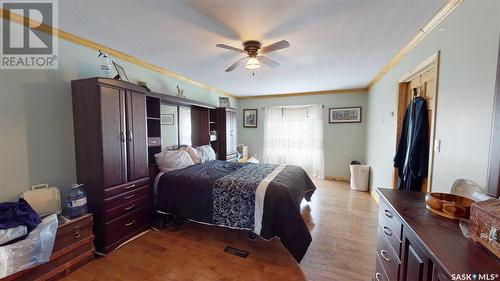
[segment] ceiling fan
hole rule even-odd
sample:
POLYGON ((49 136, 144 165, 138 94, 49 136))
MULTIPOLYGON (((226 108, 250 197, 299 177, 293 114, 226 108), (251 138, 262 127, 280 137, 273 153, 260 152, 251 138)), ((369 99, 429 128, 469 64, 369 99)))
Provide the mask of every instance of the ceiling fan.
POLYGON ((229 72, 233 70, 244 61, 246 60, 245 68, 251 70, 255 70, 261 67, 260 63, 262 63, 273 68, 277 67, 281 64, 265 56, 263 54, 282 49, 287 48, 291 45, 286 40, 282 40, 267 46, 261 48, 261 44, 259 41, 252 40, 243 42, 243 49, 237 48, 223 44, 218 44, 215 46, 222 48, 242 53, 246 53, 247 55, 239 60, 224 71, 229 72))

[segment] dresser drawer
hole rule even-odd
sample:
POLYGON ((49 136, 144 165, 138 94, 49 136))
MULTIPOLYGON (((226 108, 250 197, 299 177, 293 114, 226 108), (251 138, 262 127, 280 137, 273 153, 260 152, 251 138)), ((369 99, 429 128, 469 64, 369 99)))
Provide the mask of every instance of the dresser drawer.
POLYGON ((150 192, 150 189, 148 185, 144 186, 142 186, 136 189, 110 198, 104 199, 104 210, 106 211, 119 206, 121 205, 128 204, 140 197, 149 196, 150 192))
POLYGON ((107 198, 125 193, 139 188, 143 186, 148 185, 149 181, 149 178, 143 178, 138 180, 129 182, 125 184, 119 185, 104 189, 104 198, 107 198))
POLYGON ((92 235, 92 229, 93 223, 91 215, 87 215, 73 220, 62 225, 58 227, 52 253, 54 253, 73 244, 86 239, 92 235))
POLYGON ((376 266, 375 275, 373 281, 389 281, 386 274, 379 256, 377 254, 376 261, 376 266))
POLYGON ((402 232, 402 224, 395 214, 395 213, 385 202, 381 202, 379 207, 378 222, 379 227, 382 231, 382 234, 386 237, 397 256, 400 257, 401 242, 402 232))
POLYGON ((385 235, 379 226, 378 228, 377 239, 377 254, 382 264, 383 269, 387 275, 387 279, 390 281, 396 281, 398 277, 399 267, 401 262, 385 237, 385 235))
POLYGON ((378 227, 382 230, 382 234, 386 237, 396 254, 400 257, 401 243, 401 239, 402 225, 397 218, 390 218, 386 216, 392 214, 389 210, 387 213, 384 211, 379 213, 378 220, 378 227))
POLYGON ((150 210, 149 204, 148 206, 142 208, 125 215, 107 223, 105 223, 104 230, 104 238, 107 244, 115 244, 131 237, 139 231, 149 226, 150 210))
POLYGON ((139 197, 132 201, 105 211, 104 216, 104 221, 107 222, 134 211, 146 206, 150 204, 150 202, 149 195, 145 195, 147 196, 139 197))

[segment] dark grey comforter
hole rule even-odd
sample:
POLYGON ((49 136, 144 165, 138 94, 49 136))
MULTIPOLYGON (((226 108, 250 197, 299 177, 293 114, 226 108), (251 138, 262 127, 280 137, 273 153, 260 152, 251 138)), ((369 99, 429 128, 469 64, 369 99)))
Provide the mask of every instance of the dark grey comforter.
POLYGON ((279 172, 268 184, 263 199, 263 211, 255 210, 256 191, 261 181, 276 169, 278 165, 241 163, 221 161, 211 161, 203 164, 190 166, 186 168, 165 173, 159 175, 155 184, 155 195, 156 210, 196 221, 215 225, 254 231, 258 228, 259 235, 265 239, 270 239, 276 236, 280 238, 282 243, 298 262, 303 258, 312 239, 308 229, 300 213, 300 203, 304 197, 308 202, 316 188, 309 177, 302 168, 289 165, 280 167, 279 172))

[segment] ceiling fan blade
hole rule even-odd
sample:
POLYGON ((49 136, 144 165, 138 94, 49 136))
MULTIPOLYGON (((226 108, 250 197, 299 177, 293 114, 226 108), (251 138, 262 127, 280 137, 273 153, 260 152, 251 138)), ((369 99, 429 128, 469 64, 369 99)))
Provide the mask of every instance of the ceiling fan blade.
POLYGON ((279 66, 280 64, 277 62, 265 56, 257 56, 257 59, 264 64, 265 64, 273 68, 275 68, 279 66))
POLYGON ((281 40, 273 44, 261 48, 260 52, 263 53, 267 53, 278 50, 290 47, 290 43, 285 40, 281 40))
POLYGON ((223 44, 218 44, 215 46, 222 48, 230 50, 239 52, 244 53, 246 53, 246 51, 230 46, 223 44))
POLYGON ((235 63, 229 67, 229 68, 225 70, 225 72, 229 72, 233 70, 246 59, 249 57, 247 56, 248 57, 244 57, 240 59, 235 63))

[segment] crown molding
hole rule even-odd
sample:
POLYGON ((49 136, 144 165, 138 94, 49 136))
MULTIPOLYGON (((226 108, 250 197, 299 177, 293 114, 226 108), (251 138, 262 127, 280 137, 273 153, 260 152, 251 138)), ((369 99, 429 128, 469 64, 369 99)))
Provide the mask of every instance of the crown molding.
MULTIPOLYGON (((65 31, 42 24, 40 30, 47 33, 52 31, 53 35, 65 40, 87 48, 104 51, 110 55, 161 74, 189 83, 197 87, 203 88, 221 95, 231 97, 237 99, 254 99, 301 96, 330 94, 357 93, 367 92, 372 87, 399 62, 442 21, 456 8, 464 1, 462 0, 448 0, 445 4, 392 59, 383 67, 365 88, 347 89, 307 92, 245 96, 237 96, 200 82, 132 56, 90 40, 65 31)), ((9 17, 9 11, 0 8, 0 17, 26 26, 40 25, 40 23, 11 12, 9 17)))
POLYGON ((306 92, 289 93, 279 94, 262 95, 242 96, 238 96, 238 99, 254 99, 275 98, 290 97, 301 96, 320 95, 333 94, 337 94, 360 93, 366 93, 368 92, 368 88, 354 88, 352 89, 327 90, 324 91, 306 92))
POLYGON ((367 86, 368 90, 372 87, 386 74, 393 68, 421 41, 441 22, 459 6, 464 0, 448 0, 442 8, 429 20, 409 42, 386 64, 378 73, 367 86))
POLYGON ((40 24, 39 30, 46 33, 51 33, 59 38, 91 49, 100 50, 112 56, 145 68, 164 75, 172 77, 183 82, 186 82, 198 87, 209 90, 221 95, 234 98, 238 98, 237 96, 197 81, 187 77, 145 61, 112 48, 103 45, 93 41, 51 26, 40 23, 15 13, 11 13, 7 10, 0 8, 0 18, 21 24, 25 26, 39 26, 40 24))

